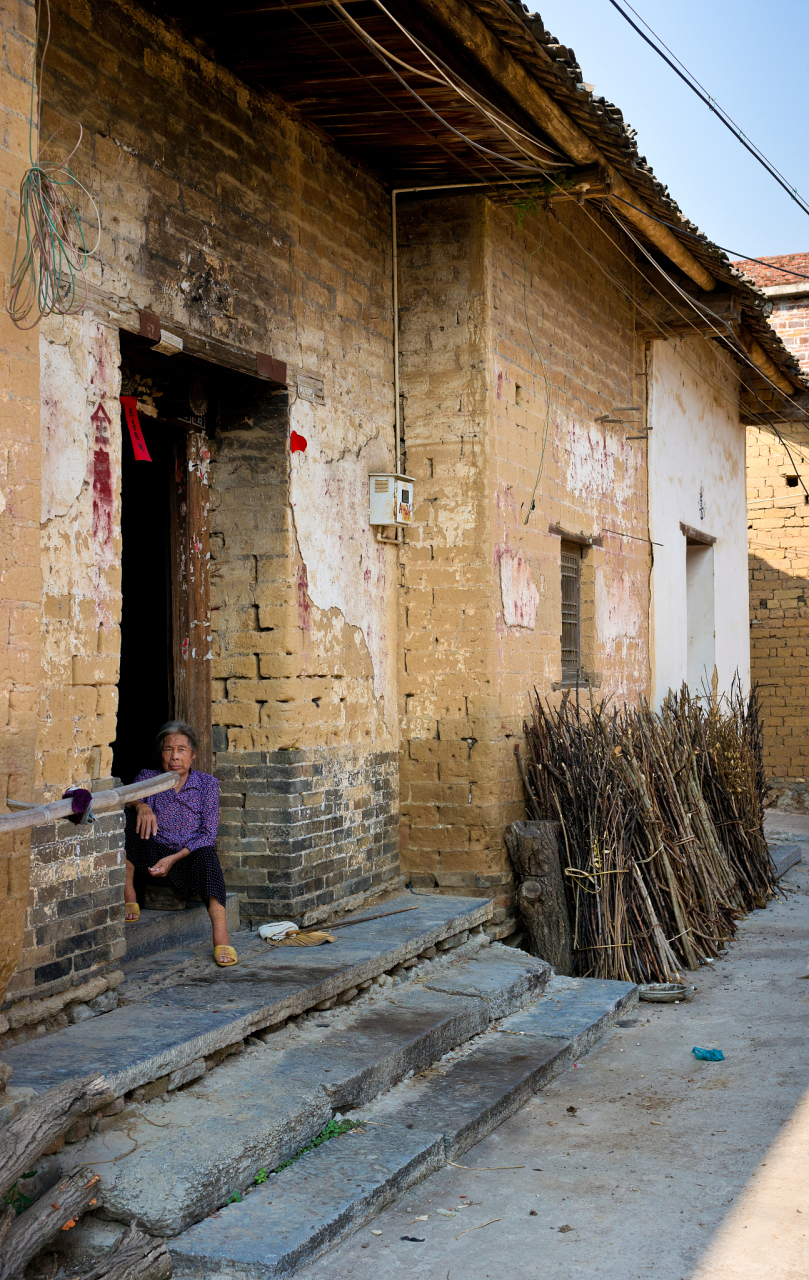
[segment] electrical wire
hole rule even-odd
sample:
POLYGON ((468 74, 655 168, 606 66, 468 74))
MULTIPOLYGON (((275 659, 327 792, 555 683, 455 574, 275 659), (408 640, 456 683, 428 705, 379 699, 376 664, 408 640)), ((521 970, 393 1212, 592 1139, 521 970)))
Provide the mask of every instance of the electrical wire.
MULTIPOLYGON (((333 54, 357 77, 365 82, 396 113, 400 115, 428 140, 439 147, 447 155, 451 162, 459 164, 471 174, 477 182, 481 182, 481 174, 461 156, 456 155, 439 137, 427 130, 421 122, 386 93, 378 83, 359 69, 337 48, 327 39, 320 29, 312 24, 287 0, 281 0, 285 8, 296 16, 301 23, 333 54)), ((483 156, 484 161, 505 181, 509 181, 491 160, 483 156)), ((493 193, 497 190, 492 186, 493 193)), ((486 185, 485 178, 482 185, 486 185)), ((515 183, 520 180, 514 179, 515 183)))
MULTIPOLYGON (((727 345, 735 356, 765 379, 773 389, 781 395, 786 394, 754 364, 737 339, 731 328, 723 318, 719 316, 706 305, 695 306, 694 301, 664 269, 641 242, 608 205, 606 211, 616 224, 658 271, 689 307, 706 322, 720 340, 727 345), (717 325, 712 324, 709 317, 713 317, 717 325)), ((675 304, 671 304, 681 317, 693 325, 687 314, 679 310, 675 304)))
MULTIPOLYGON (((502 171, 498 169, 492 160, 496 159, 501 163, 511 164, 522 169, 526 169, 529 167, 524 165, 510 157, 506 157, 490 150, 475 142, 460 131, 456 129, 428 104, 398 73, 390 63, 389 58, 394 60, 406 69, 410 70, 411 72, 432 80, 435 78, 428 73, 411 67, 406 63, 392 55, 381 45, 372 38, 345 10, 338 0, 331 0, 332 7, 338 12, 345 22, 374 53, 376 57, 380 60, 389 72, 419 103, 420 105, 449 130, 464 141, 475 150, 479 153, 482 153, 482 157, 497 173, 502 175, 502 171)), ((504 135, 513 145, 517 145, 524 155, 526 154, 525 149, 519 146, 513 134, 504 130, 503 125, 506 123, 500 118, 496 119, 492 114, 481 107, 480 103, 474 102, 468 95, 464 93, 452 79, 446 75, 436 61, 424 48, 420 43, 395 20, 391 16, 380 2, 380 0, 375 0, 378 6, 403 32, 422 53, 436 70, 442 71, 444 82, 451 88, 456 90, 463 97, 468 101, 472 102, 486 117, 490 123, 494 123, 504 135)), ((360 72, 337 50, 323 37, 321 33, 314 28, 300 15, 302 21, 313 33, 318 35, 322 42, 341 58, 352 70, 373 87, 377 90, 380 94, 394 109, 417 125, 420 131, 432 140, 437 142, 453 159, 460 159, 452 154, 441 142, 430 134, 396 103, 391 99, 376 85, 366 76, 360 72)), ((534 340, 533 335, 530 330, 530 323, 528 323, 527 308, 527 263, 525 264, 524 285, 524 308, 526 315, 526 320, 530 338, 540 360, 546 385, 546 424, 543 442, 543 447, 540 462, 532 496, 532 501, 525 522, 526 523, 534 504, 535 495, 541 476, 548 430, 550 405, 549 384, 544 367, 544 362, 534 340)), ((570 233, 582 249, 625 295, 629 298, 629 295, 620 282, 608 272, 594 255, 589 253, 571 231, 570 233)), ((792 460, 788 447, 769 416, 759 396, 754 387, 752 389, 757 398, 763 414, 754 416, 763 416, 778 437, 794 465, 794 460, 792 460)), ((693 305, 693 300, 688 298, 666 274, 655 260, 647 253, 646 255, 656 268, 661 271, 664 276, 672 285, 676 289, 680 292, 686 302, 691 305, 693 310, 698 310, 693 305)), ((664 337, 669 335, 665 334, 664 328, 655 316, 648 312, 645 312, 643 307, 636 303, 636 300, 632 297, 633 305, 638 305, 638 309, 648 317, 652 322, 661 332, 664 337)), ((741 359, 752 368, 755 368, 745 353, 734 349, 733 353, 736 357, 741 359)), ((726 389, 716 382, 717 388, 730 403, 731 398, 726 389)), ((705 376, 706 371, 695 365, 693 367, 699 372, 701 376, 705 376)), ((645 249, 627 232, 629 236, 644 253, 646 253, 645 249)), ((547 175, 560 191, 564 189, 560 185, 556 183, 551 175, 547 175)), ((617 217, 615 220, 618 226, 626 232, 626 229, 617 217)), ((715 330, 719 339, 725 339, 725 335, 719 330, 715 330)), ((619 246, 617 246, 611 237, 607 237, 613 245, 623 253, 619 246)), ((475 172, 470 167, 461 160, 460 162, 471 172, 475 172)), ((709 313, 714 314, 714 318, 721 323, 724 323, 720 317, 715 316, 715 313, 709 313)), ((522 135, 536 145, 536 140, 530 139, 528 135, 523 135, 522 135)), ((700 311, 698 313, 703 321, 706 319, 705 315, 700 311)), ((773 383, 769 383, 773 388, 781 394, 779 389, 773 383)), ((603 228, 596 221, 596 224, 602 232, 606 235, 603 228)), ((535 168, 538 161, 536 157, 531 157, 534 161, 535 168)), ((632 263, 635 270, 637 270, 637 263, 632 263)), ((662 223, 663 220, 655 218, 654 220, 662 223)), ((658 288, 657 292, 664 297, 658 288)), ((674 230, 683 230, 675 227, 674 230)), ((288 3, 287 8, 292 8, 288 3)), ((596 219, 590 219, 595 223, 596 219)), ((643 277, 650 283, 647 277, 643 277)), ((688 361, 687 363, 691 364, 694 362, 688 361)), ((708 379, 711 381, 717 381, 714 379, 708 379)), ((564 229, 570 231, 569 227, 564 229)), ((698 333, 696 326, 693 326, 698 333)))
MULTIPOLYGON (((34 328, 44 316, 55 313, 65 315, 81 311, 87 300, 85 269, 88 259, 98 247, 101 234, 100 213, 92 197, 70 168, 70 162, 81 144, 84 130, 79 122, 79 140, 64 161, 42 161, 40 151, 42 96, 40 92, 36 111, 37 147, 34 155, 34 132, 36 81, 36 55, 34 51, 29 119, 29 167, 21 179, 18 224, 9 287, 7 310, 15 326, 25 330, 34 328), (80 217, 68 191, 75 186, 85 193, 94 211, 98 224, 98 237, 92 249, 88 249, 80 217)), ((41 82, 51 34, 50 0, 45 0, 47 12, 47 32, 40 67, 41 82)), ((41 4, 37 10, 35 52, 39 41, 41 4)))
MULTIPOLYGON (((809 214, 809 205, 804 199, 756 145, 751 142, 732 119, 691 73, 674 54, 671 59, 640 28, 629 16, 616 0, 608 1, 625 20, 692 91, 717 117, 720 121, 776 181, 804 213, 809 214)), ((631 10, 663 46, 671 53, 660 38, 630 4, 625 0, 631 10)))
MULTIPOLYGON (((374 54, 390 73, 419 103, 427 111, 447 129, 465 142, 477 152, 485 157, 492 157, 501 163, 510 165, 527 173, 535 174, 545 170, 537 157, 531 157, 532 163, 528 164, 494 151, 473 140, 454 126, 437 112, 399 73, 389 60, 390 54, 354 20, 337 0, 330 0, 331 6, 374 54)), ((509 141, 516 146, 513 138, 509 137, 509 141)))
MULTIPOLYGON (((452 72, 450 68, 405 28, 379 0, 374 0, 375 4, 413 45, 439 74, 440 81, 477 109, 517 147, 529 158, 536 158, 518 142, 520 138, 548 153, 557 162, 557 166, 566 167, 571 163, 557 150, 528 133, 506 117, 483 96, 452 72)), ((415 72, 431 79, 437 79, 424 72, 415 72)))
POLYGON ((623 204, 642 214, 649 219, 701 243, 705 248, 714 247, 745 262, 752 262, 800 279, 809 281, 809 275, 785 267, 777 266, 773 263, 750 256, 708 240, 704 234, 696 233, 652 214, 617 195, 615 192, 611 192, 611 199, 618 200, 623 204))
MULTIPOLYGON (((787 398, 781 390, 754 366, 744 349, 736 346, 735 336, 721 317, 719 317, 706 306, 696 307, 693 299, 680 288, 619 218, 608 204, 605 210, 615 223, 646 257, 655 268, 680 295, 692 311, 699 315, 704 322, 709 314, 727 329, 733 343, 728 343, 735 358, 741 361, 768 381, 770 385, 786 402, 787 398)), ((612 237, 608 236, 602 225, 583 207, 584 213, 597 229, 609 240, 611 244, 641 276, 648 285, 692 327, 698 336, 702 336, 701 332, 686 313, 679 310, 662 292, 649 277, 640 272, 636 262, 630 257, 612 237)), ((639 303, 638 308, 653 324, 664 337, 676 340, 674 333, 655 316, 643 308, 639 303)), ((606 272, 614 285, 629 296, 619 280, 606 272)), ((765 419, 769 425, 773 425, 770 418, 759 397, 757 397, 764 412, 765 419)), ((727 335, 711 325, 719 338, 727 342, 727 335)), ((588 254, 602 271, 607 271, 596 257, 588 254)), ((565 228, 573 237, 585 253, 587 252, 569 228, 565 228)), ((730 402, 727 390, 715 385, 730 402)), ((735 377, 736 371, 723 360, 721 360, 735 377)))
MULTIPOLYGON (((773 389, 780 394, 785 394, 763 372, 754 365, 730 328, 721 318, 710 312, 719 323, 725 325, 728 334, 723 333, 708 321, 721 341, 725 343, 736 357, 740 359, 753 371, 766 380, 773 389)), ((799 472, 786 441, 768 413, 754 384, 748 378, 748 386, 758 401, 761 415, 775 433, 794 468, 805 494, 806 500, 809 504, 809 489, 799 472)), ((609 214, 629 238, 657 268, 668 282, 689 305, 692 300, 663 269, 620 220, 612 209, 608 209, 609 214)), ((707 307, 696 313, 701 314, 709 311, 707 307)))
MULTIPOLYGON (((748 386, 758 402, 760 411, 756 416, 763 420, 775 434, 785 451, 794 469, 805 495, 805 502, 809 503, 809 490, 800 473, 787 443, 762 401, 755 386, 748 379, 748 386)), ((686 303, 691 305, 693 310, 702 317, 703 311, 710 311, 707 307, 699 310, 693 305, 693 301, 689 297, 664 270, 620 220, 610 207, 608 212, 616 223, 657 269, 674 289, 679 293, 686 303)), ((783 396, 783 392, 753 365, 747 354, 737 341, 729 326, 726 326, 731 340, 718 329, 711 325, 718 337, 728 345, 735 356, 741 359, 752 370, 764 378, 777 393, 783 396)), ((719 323, 725 325, 724 321, 714 313, 710 312, 719 323)))

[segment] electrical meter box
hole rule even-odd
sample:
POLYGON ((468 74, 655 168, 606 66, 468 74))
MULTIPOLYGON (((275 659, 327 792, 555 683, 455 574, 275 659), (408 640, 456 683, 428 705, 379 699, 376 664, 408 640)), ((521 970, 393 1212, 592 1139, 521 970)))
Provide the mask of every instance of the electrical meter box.
POLYGON ((372 526, 383 526, 387 525, 408 526, 412 525, 414 504, 414 482, 412 478, 398 474, 370 474, 369 479, 370 496, 369 509, 369 519, 372 526))

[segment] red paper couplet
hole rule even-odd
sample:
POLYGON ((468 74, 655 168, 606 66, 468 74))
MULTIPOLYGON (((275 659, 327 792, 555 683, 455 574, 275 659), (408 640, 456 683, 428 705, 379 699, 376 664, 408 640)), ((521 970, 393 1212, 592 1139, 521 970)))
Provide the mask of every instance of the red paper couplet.
POLYGON ((120 401, 124 411, 135 459, 139 461, 152 461, 143 436, 137 412, 137 398, 133 396, 121 396, 120 401))

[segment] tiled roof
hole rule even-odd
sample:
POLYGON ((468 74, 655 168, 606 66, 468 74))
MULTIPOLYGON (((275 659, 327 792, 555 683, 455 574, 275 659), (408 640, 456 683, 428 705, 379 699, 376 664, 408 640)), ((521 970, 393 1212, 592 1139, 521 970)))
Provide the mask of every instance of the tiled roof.
MULTIPOLYGON (((747 328, 784 372, 800 386, 807 387, 807 377, 767 320, 771 308, 760 291, 762 281, 752 282, 746 265, 734 262, 684 215, 666 187, 655 176, 645 157, 639 154, 636 130, 626 123, 619 108, 593 92, 585 83, 573 49, 564 46, 545 28, 539 13, 531 13, 521 0, 468 0, 511 52, 605 154, 612 165, 635 187, 656 217, 671 225, 685 247, 715 277, 717 284, 738 293, 747 328)), ((779 282, 790 278, 780 275, 779 282)))

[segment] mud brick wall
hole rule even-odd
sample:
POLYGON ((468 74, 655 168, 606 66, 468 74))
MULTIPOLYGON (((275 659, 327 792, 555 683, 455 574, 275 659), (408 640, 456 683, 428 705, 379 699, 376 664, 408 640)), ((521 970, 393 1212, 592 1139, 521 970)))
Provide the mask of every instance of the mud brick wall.
POLYGON ((100 815, 91 827, 79 827, 66 820, 34 828, 31 833, 31 889, 22 961, 8 984, 6 1004, 49 997, 116 969, 124 954, 124 880, 123 813, 119 811, 100 815))
POLYGON ((614 405, 645 405, 643 347, 636 349, 631 302, 582 255, 565 225, 632 288, 631 274, 607 239, 572 205, 520 225, 516 212, 499 208, 478 195, 402 202, 402 385, 406 400, 407 469, 417 483, 416 527, 408 533, 400 613, 401 643, 400 691, 404 730, 401 763, 403 860, 424 885, 437 884, 444 892, 490 894, 497 902, 495 921, 504 935, 516 927, 510 909, 510 869, 502 838, 505 826, 524 815, 521 783, 514 758, 533 686, 544 696, 559 697, 561 612, 560 538, 549 533, 550 523, 587 536, 618 530, 584 555, 582 579, 582 651, 600 695, 630 700, 648 692, 650 668, 648 631, 649 579, 645 452, 641 443, 626 441, 627 430, 594 423, 614 405), (551 402, 543 471, 526 525, 546 431, 546 373, 551 402))
MULTIPOLYGON (((395 647, 396 550, 378 545, 367 523, 367 474, 392 467, 392 325, 390 295, 390 215, 386 193, 377 182, 342 158, 277 101, 253 92, 170 28, 129 0, 110 3, 53 4, 53 31, 44 80, 44 129, 58 130, 66 119, 81 118, 86 138, 73 163, 99 205, 104 233, 90 272, 92 284, 113 299, 157 312, 162 320, 250 351, 263 351, 324 380, 325 405, 313 406, 294 398, 274 463, 286 488, 286 512, 271 552, 265 537, 250 580, 246 538, 260 523, 260 507, 229 514, 227 546, 220 541, 213 596, 215 700, 234 704, 214 713, 233 750, 276 749, 328 741, 392 748, 396 740, 395 647), (277 579, 285 578, 287 593, 305 612, 305 669, 293 661, 285 624, 272 622, 289 604, 277 579), (260 577, 269 555, 286 560, 284 576, 260 577), (294 428, 307 444, 289 460, 289 432, 294 428), (349 698, 336 684, 349 671, 357 676, 349 698)), ((98 728, 115 729, 107 683, 114 683, 119 605, 114 592, 117 529, 113 521, 106 616, 94 619, 97 642, 93 671, 80 673, 83 703, 73 712, 78 748, 73 772, 87 777, 84 716, 96 716, 98 728)), ((55 717, 42 714, 40 753, 64 752, 69 718, 61 704, 55 717)), ((120 423, 113 414, 109 463, 113 500, 118 482, 120 423)), ((51 608, 75 613, 69 587, 59 586, 51 608)), ((229 481, 213 456, 215 503, 229 481)), ((113 368, 108 395, 118 395, 113 368)))
MULTIPOLYGON (((35 36, 35 5, 27 0, 10 0, 2 10, 3 39, 0 53, 0 281, 3 290, 0 311, 0 625, 0 806, 7 796, 30 801, 33 786, 36 725, 36 695, 40 663, 39 464, 39 350, 37 330, 25 332, 13 327, 5 308, 16 237, 20 181, 28 164, 30 88, 35 36)), ((20 957, 28 889, 29 834, 25 832, 0 837, 0 998, 20 957)))
MULTIPOLYGON (((747 430, 747 478, 748 488, 751 680, 759 686, 764 722, 765 765, 778 807, 809 812, 809 648, 807 637, 809 625, 809 511, 802 486, 794 480, 798 473, 806 480, 809 457, 805 426, 783 424, 780 429, 794 461, 790 459, 783 444, 768 427, 750 426, 747 430)), ((771 325, 809 374, 809 297, 773 297, 771 325)), ((761 284, 782 286, 788 277, 747 262, 742 268, 761 284)), ((779 260, 799 271, 807 270, 807 255, 793 255, 779 260)))
POLYGON ((395 752, 369 753, 358 748, 337 753, 327 747, 291 751, 218 753, 215 767, 221 783, 221 816, 218 849, 228 885, 239 892, 242 919, 258 922, 274 918, 292 918, 299 921, 312 913, 322 916, 334 902, 351 905, 351 900, 398 884, 398 760, 395 752))
POLYGON ((787 483, 790 476, 809 474, 809 449, 803 427, 781 426, 794 461, 790 461, 783 444, 769 428, 749 427, 747 433, 748 532, 750 605, 751 679, 759 688, 764 724, 765 766, 779 807, 809 812, 809 644, 809 511, 801 486, 787 483))
MULTIPOLYGON (((237 768, 243 754, 332 747, 336 771, 350 773, 359 754, 369 755, 368 778, 398 743, 396 684, 396 549, 378 544, 367 522, 367 473, 393 469, 390 201, 381 184, 340 156, 278 102, 251 90, 158 18, 128 0, 54 0, 51 44, 43 84, 45 130, 53 132, 79 117, 85 137, 73 163, 102 213, 102 240, 90 269, 92 312, 71 326, 52 326, 47 335, 53 421, 72 407, 89 466, 75 466, 79 495, 59 494, 44 542, 46 674, 40 703, 39 786, 46 793, 105 774, 115 731, 120 609, 120 532, 115 509, 120 479, 119 354, 108 334, 119 305, 156 311, 164 325, 277 358, 324 380, 324 405, 264 393, 235 406, 212 442, 211 499, 213 723, 218 761, 224 751, 237 768), (93 510, 94 415, 101 401, 109 411, 107 455, 109 512, 104 545, 84 517, 93 510), (94 598, 76 578, 81 559, 100 581, 94 598), (292 430, 307 446, 290 457, 292 430)), ((346 894, 365 875, 345 856, 346 894)), ((60 476, 57 439, 51 471, 60 476)))

